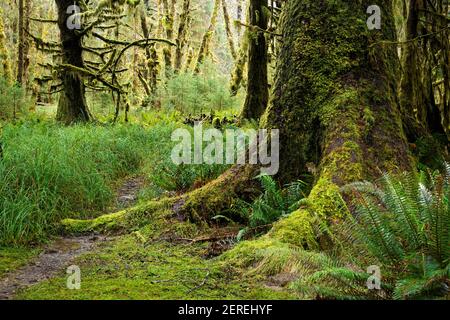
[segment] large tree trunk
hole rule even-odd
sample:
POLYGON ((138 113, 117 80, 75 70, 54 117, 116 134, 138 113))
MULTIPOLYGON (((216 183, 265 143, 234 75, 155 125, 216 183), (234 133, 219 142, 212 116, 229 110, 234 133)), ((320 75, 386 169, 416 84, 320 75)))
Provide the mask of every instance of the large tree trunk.
POLYGON ((4 29, 3 15, 3 11, 0 7, 0 53, 1 65, 3 70, 2 74, 8 83, 12 82, 11 68, 11 64, 8 51, 6 37, 4 29))
POLYGON ((249 22, 252 28, 248 33, 249 48, 248 49, 248 65, 247 88, 247 93, 241 117, 245 119, 259 119, 266 109, 269 98, 267 61, 268 63, 267 50, 267 44, 264 32, 268 26, 268 15, 267 0, 250 0, 249 13, 249 22))
MULTIPOLYGON (((67 124, 80 121, 89 121, 91 117, 87 104, 85 96, 85 86, 82 77, 79 73, 66 70, 60 75, 64 86, 64 90, 61 94, 59 100, 57 114, 57 120, 67 124)), ((68 7, 74 4, 74 0, 56 0, 58 11, 58 25, 60 32, 60 36, 62 47, 62 63, 72 65, 77 67, 84 68, 84 63, 82 53, 83 52, 81 38, 76 32, 78 30, 70 30, 67 25, 68 18, 71 14, 67 14, 68 7)))

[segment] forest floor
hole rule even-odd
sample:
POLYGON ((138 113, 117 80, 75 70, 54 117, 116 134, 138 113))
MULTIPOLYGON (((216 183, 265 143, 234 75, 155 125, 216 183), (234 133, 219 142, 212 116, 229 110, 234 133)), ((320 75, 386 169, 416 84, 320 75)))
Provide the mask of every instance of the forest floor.
MULTIPOLYGON (((144 230, 125 235, 87 235, 76 237, 61 237, 43 247, 25 252, 19 252, 16 257, 17 263, 12 265, 10 269, 0 274, 0 299, 233 299, 294 299, 298 298, 294 293, 284 288, 272 279, 254 274, 246 274, 225 265, 216 257, 234 245, 232 240, 227 240, 223 235, 235 235, 238 230, 226 228, 199 228, 193 224, 182 222, 178 223, 168 222, 165 224, 155 223, 144 230), (71 290, 67 288, 67 268, 72 265, 79 266, 81 271, 81 290, 71 290), (160 229, 157 234, 163 235, 148 240, 141 235, 160 229), (188 234, 194 239, 177 237, 180 230, 182 234, 188 234)), ((116 203, 117 208, 126 208, 135 204, 139 190, 144 186, 144 180, 138 176, 125 181, 122 186, 118 189, 116 203)))

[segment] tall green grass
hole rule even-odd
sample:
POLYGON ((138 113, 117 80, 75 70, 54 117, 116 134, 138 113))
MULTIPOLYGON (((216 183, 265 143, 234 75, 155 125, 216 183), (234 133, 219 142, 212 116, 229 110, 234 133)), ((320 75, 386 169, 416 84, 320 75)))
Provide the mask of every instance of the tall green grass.
POLYGON ((171 121, 166 121, 164 117, 147 126, 129 124, 112 126, 88 125, 78 125, 66 127, 45 120, 25 121, 15 125, 9 123, 0 130, 0 139, 3 150, 3 156, 0 161, 0 245, 23 245, 42 241, 55 231, 60 220, 67 217, 88 218, 105 211, 115 198, 115 187, 117 181, 127 176, 138 174, 147 177, 148 185, 141 194, 142 201, 160 196, 167 191, 183 192, 189 189, 194 183, 205 182, 216 177, 229 166, 190 165, 176 166, 171 159, 171 151, 176 142, 171 141, 172 131, 184 125, 171 121))
POLYGON ((55 228, 55 222, 66 216, 88 217, 97 211, 104 210, 114 198, 113 183, 119 178, 135 173, 155 148, 160 135, 170 137, 170 127, 160 127, 153 130, 146 130, 138 126, 119 126, 103 127, 94 125, 65 127, 46 122, 41 124, 29 123, 18 125, 6 125, 2 131, 3 157, 0 162, 0 244, 22 244, 40 241, 55 228))

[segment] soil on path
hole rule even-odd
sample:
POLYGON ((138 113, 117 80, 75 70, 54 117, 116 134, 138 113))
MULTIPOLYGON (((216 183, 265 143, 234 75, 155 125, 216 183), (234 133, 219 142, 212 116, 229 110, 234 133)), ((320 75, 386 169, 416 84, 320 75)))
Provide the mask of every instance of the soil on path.
MULTIPOLYGON (((27 265, 6 275, 3 279, 0 279, 0 300, 8 300, 13 299, 17 291, 51 278, 71 266, 73 261, 82 254, 92 251, 100 243, 107 241, 112 241, 111 237, 100 236, 96 235, 85 235, 74 237, 61 237, 53 241, 45 247, 42 253, 35 259, 27 265)), ((118 190, 116 202, 117 208, 125 208, 131 206, 136 203, 138 193, 144 184, 143 179, 139 177, 136 177, 126 180, 120 189, 118 190)))

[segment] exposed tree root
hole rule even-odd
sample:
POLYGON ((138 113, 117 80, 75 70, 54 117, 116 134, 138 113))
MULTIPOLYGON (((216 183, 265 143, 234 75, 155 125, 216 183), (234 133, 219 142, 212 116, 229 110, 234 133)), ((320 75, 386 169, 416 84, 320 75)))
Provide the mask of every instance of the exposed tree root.
MULTIPOLYGON (((101 216, 91 220, 85 220, 67 219, 62 221, 63 231, 70 234, 81 234, 93 232, 112 233, 132 231, 137 229, 151 222, 157 218, 165 217, 170 218, 175 218, 181 221, 188 220, 200 223, 205 222, 209 222, 214 216, 224 213, 225 210, 232 208, 237 199, 247 199, 258 192, 254 177, 259 173, 256 166, 236 166, 229 170, 217 179, 200 188, 181 196, 152 201, 135 207, 114 213, 101 216)), ((235 218, 235 213, 229 211, 227 214, 231 219, 235 218)))

